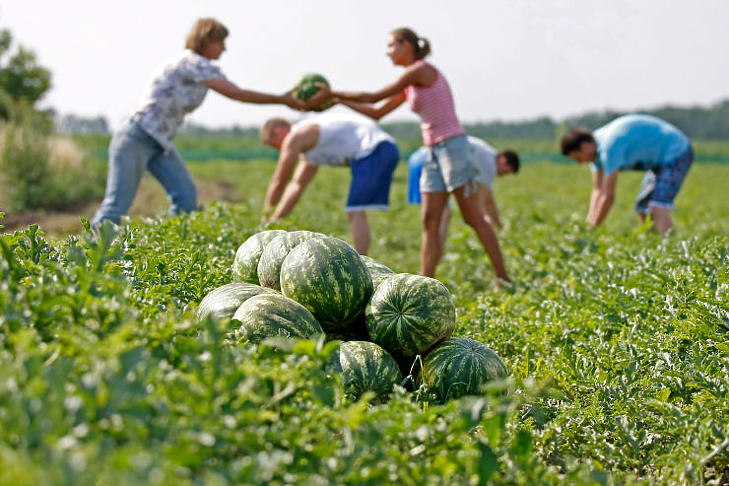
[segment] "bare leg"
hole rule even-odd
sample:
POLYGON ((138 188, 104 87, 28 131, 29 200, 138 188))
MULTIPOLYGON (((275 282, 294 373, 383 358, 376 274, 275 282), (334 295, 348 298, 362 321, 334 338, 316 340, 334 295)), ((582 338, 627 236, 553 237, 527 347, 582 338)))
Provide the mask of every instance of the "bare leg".
POLYGON ((421 214, 423 228, 421 244, 421 253, 420 274, 429 277, 433 277, 440 256, 439 252, 441 248, 440 239, 440 234, 441 220, 443 213, 449 194, 444 191, 442 192, 426 192, 422 193, 422 216, 421 214))
POLYGON ((646 216, 646 214, 642 212, 638 211, 637 214, 641 223, 641 224, 645 224, 646 216))
POLYGON ((496 289, 500 288, 499 279, 510 281, 503 264, 503 261, 498 241, 494 231, 486 216, 484 208, 480 203, 480 199, 473 194, 468 197, 464 196, 466 186, 462 186, 453 192, 459 204, 464 221, 470 226, 473 227, 491 261, 496 279, 494 285, 496 289))
POLYGON ((440 225, 439 230, 439 245, 437 258, 436 262, 439 262, 443 255, 446 241, 449 223, 452 216, 452 212, 449 206, 445 205, 442 213, 440 225))
POLYGON ((673 224, 670 214, 669 210, 665 208, 656 206, 650 206, 651 213, 653 224, 655 229, 662 234, 666 234, 666 232, 672 228, 673 224))
POLYGON ((350 223, 350 229, 354 248, 355 248, 357 252, 363 255, 366 255, 368 251, 370 243, 370 231, 367 218, 365 211, 351 211, 347 213, 350 223))

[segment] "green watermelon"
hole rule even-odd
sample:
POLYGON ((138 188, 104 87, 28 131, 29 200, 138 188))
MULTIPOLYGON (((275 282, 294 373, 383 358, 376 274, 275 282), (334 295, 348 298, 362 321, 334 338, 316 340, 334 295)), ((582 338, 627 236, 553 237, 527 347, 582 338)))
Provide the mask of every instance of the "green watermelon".
POLYGON ((288 255, 282 264, 280 273, 281 287, 283 294, 295 300, 308 308, 321 324, 326 332, 342 331, 346 329, 364 309, 373 289, 369 274, 358 253, 346 242, 333 237, 312 238, 295 247, 288 255))
POLYGON ((340 373, 346 397, 351 400, 356 401, 367 391, 375 392, 376 401, 386 401, 392 391, 394 385, 399 384, 402 378, 399 368, 393 357, 378 345, 367 341, 350 341, 341 343, 337 351, 333 353, 330 368, 334 371, 340 373))
POLYGON ((210 316, 214 319, 228 318, 232 317, 238 307, 245 301, 254 296, 265 293, 277 293, 273 290, 249 283, 239 282, 222 285, 208 293, 199 304, 197 314, 199 320, 203 320, 210 316))
MULTIPOLYGON (((327 79, 320 74, 314 73, 310 73, 303 76, 296 85, 293 95, 296 99, 307 100, 316 94, 321 89, 313 83, 322 83, 329 87, 330 85, 327 79)), ((332 106, 333 102, 329 100, 314 108, 314 111, 322 111, 327 109, 332 106)))
POLYGON ((233 272, 237 280, 255 284, 259 284, 258 272, 257 267, 262 254, 265 247, 273 238, 286 232, 282 230, 266 230, 253 235, 240 245, 236 253, 233 266, 233 272))
POLYGON ((407 358, 423 353, 438 342, 449 337, 455 328, 455 308, 452 296, 444 285, 436 279, 417 275, 405 274, 396 274, 386 279, 378 286, 368 304, 365 312, 367 327, 372 341, 380 345, 398 358, 407 358))
POLYGON ((373 288, 376 289, 379 284, 387 278, 395 274, 395 272, 382 263, 375 259, 365 255, 360 255, 360 257, 367 268, 370 274, 373 284, 373 288))
POLYGON ((233 319, 239 321, 242 325, 235 331, 235 335, 239 340, 257 343, 268 337, 280 336, 302 338, 314 338, 319 335, 323 334, 323 330, 312 314, 304 307, 295 301, 280 294, 272 292, 253 297, 244 302, 233 315, 233 319))
POLYGON ((444 341, 435 346, 422 360, 422 368, 418 376, 418 382, 426 384, 430 392, 435 394, 439 400, 444 401, 450 398, 455 398, 465 395, 482 393, 484 385, 491 380, 505 378, 508 374, 506 366, 495 352, 483 344, 475 340, 466 338, 452 338, 444 341))
POLYGON ((340 326, 343 330, 336 332, 332 332, 326 333, 326 342, 335 340, 346 341, 370 341, 369 335, 367 330, 364 312, 361 312, 354 320, 348 324, 343 326, 340 326))
POLYGON ((280 271, 282 263, 290 251, 302 242, 312 238, 324 237, 324 234, 308 231, 294 231, 275 236, 265 247, 260 258, 257 269, 258 277, 261 285, 270 288, 281 291, 280 276, 280 271))

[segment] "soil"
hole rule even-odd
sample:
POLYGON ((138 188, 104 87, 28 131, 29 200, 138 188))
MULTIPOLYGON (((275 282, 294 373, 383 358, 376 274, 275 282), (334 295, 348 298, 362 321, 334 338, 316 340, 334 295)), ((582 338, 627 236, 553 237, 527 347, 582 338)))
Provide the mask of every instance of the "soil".
MULTIPOLYGON (((24 228, 35 223, 48 235, 61 236, 81 232, 83 228, 79 218, 84 217, 90 221, 101 202, 101 198, 94 200, 73 203, 62 208, 50 210, 28 210, 16 213, 5 211, 5 217, 0 223, 5 226, 0 232, 11 232, 15 230, 24 228)), ((145 176, 141 182, 134 202, 129 212, 130 217, 136 217, 153 216, 165 213, 169 205, 165 192, 153 178, 145 176)), ((234 185, 226 181, 216 180, 196 180, 198 192, 198 203, 204 205, 214 201, 235 202, 241 202, 242 198, 238 195, 234 185)))

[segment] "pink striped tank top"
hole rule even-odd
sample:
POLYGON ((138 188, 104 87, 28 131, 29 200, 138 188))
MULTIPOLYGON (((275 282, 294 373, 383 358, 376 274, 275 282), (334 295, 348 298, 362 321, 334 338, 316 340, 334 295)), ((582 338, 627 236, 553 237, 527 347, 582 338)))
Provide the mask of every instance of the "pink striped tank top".
MULTIPOLYGON (((465 133, 455 114, 454 104, 450 88, 447 81, 436 68, 437 78, 430 86, 422 86, 410 85, 405 88, 405 96, 412 110, 421 116, 421 129, 424 144, 430 146, 435 145, 445 140, 465 133)), ((422 59, 417 63, 426 63, 422 59)))

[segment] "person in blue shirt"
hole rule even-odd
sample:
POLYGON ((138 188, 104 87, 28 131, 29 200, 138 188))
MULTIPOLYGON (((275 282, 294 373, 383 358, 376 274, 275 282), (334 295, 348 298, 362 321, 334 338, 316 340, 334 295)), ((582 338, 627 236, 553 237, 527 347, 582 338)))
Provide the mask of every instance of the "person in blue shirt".
POLYGON ((693 149, 687 136, 676 127, 658 117, 642 114, 632 114, 619 117, 592 133, 583 129, 572 129, 561 138, 561 153, 580 163, 589 163, 592 171, 593 188, 586 220, 590 225, 601 225, 614 202, 618 171, 633 170, 647 171, 634 207, 642 223, 649 213, 655 229, 664 235, 674 225, 669 212, 674 209, 674 200, 693 161, 693 149))

